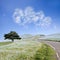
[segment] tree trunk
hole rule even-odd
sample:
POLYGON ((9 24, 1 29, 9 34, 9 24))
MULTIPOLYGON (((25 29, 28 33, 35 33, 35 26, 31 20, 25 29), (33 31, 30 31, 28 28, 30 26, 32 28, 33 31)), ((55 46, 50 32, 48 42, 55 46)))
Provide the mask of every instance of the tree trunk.
POLYGON ((12 42, 14 42, 14 39, 12 39, 12 42))

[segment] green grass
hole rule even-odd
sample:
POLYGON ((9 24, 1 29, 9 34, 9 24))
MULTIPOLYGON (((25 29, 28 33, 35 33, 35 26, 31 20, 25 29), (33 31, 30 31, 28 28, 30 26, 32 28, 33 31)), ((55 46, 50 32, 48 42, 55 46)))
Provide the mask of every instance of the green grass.
POLYGON ((43 43, 38 42, 34 40, 35 41, 33 41, 29 39, 25 39, 23 40, 19 40, 21 41, 13 42, 12 44, 4 45, 3 43, 1 47, 0 45, 0 60, 50 60, 48 59, 52 60, 55 60, 55 55, 54 57, 55 53, 54 50, 49 46, 43 43))
POLYGON ((51 47, 46 44, 42 44, 41 48, 38 49, 35 55, 35 60, 56 60, 55 53, 55 52, 51 47))
POLYGON ((0 42, 0 46, 5 45, 11 44, 13 42, 0 42))
POLYGON ((44 40, 49 41, 60 42, 60 38, 49 38, 44 40))

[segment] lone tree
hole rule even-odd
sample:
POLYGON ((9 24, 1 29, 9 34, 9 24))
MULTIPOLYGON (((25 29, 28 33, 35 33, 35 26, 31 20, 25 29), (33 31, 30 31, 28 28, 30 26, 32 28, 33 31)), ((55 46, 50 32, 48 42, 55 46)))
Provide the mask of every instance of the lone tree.
POLYGON ((4 35, 5 39, 9 39, 13 41, 11 42, 14 42, 14 39, 21 39, 21 37, 19 37, 19 35, 14 31, 9 32, 11 33, 5 34, 4 35))

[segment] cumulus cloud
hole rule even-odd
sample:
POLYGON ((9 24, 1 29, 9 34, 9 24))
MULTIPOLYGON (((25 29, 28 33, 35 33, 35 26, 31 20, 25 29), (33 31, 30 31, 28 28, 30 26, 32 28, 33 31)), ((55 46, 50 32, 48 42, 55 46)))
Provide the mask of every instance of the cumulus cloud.
POLYGON ((50 26, 52 21, 52 18, 48 16, 45 16, 44 12, 43 11, 39 11, 37 12, 31 7, 26 7, 25 10, 19 9, 15 9, 14 13, 13 14, 13 18, 16 23, 24 26, 25 25, 31 24, 31 23, 38 26, 43 27, 50 26))

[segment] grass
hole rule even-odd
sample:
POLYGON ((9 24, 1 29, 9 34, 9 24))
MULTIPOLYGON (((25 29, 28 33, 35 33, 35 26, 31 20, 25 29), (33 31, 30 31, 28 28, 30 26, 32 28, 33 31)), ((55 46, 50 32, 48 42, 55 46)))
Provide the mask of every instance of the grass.
POLYGON ((11 44, 13 42, 0 42, 0 46, 5 45, 11 44))
POLYGON ((54 50, 49 46, 43 43, 38 42, 34 40, 33 41, 29 39, 25 39, 23 40, 22 40, 15 42, 11 44, 5 45, 4 44, 1 46, 0 47, 0 60, 50 60, 48 59, 52 60, 55 60, 55 55, 54 57, 55 53, 54 50))
POLYGON ((47 39, 44 40, 49 41, 60 42, 60 38, 51 38, 47 39))
POLYGON ((55 52, 51 47, 46 44, 42 44, 41 48, 38 49, 35 55, 35 60, 56 60, 55 53, 55 52))

